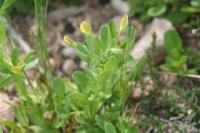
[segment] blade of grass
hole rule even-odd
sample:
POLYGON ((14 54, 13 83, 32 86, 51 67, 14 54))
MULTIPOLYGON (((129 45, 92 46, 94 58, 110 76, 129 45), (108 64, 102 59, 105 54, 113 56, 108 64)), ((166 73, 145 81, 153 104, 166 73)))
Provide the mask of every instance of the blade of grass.
POLYGON ((50 66, 49 61, 48 53, 47 48, 47 44, 45 39, 46 35, 45 29, 46 21, 45 22, 47 15, 47 10, 48 0, 43 0, 45 1, 40 0, 36 0, 34 1, 35 5, 35 15, 36 19, 37 29, 39 48, 39 54, 40 62, 42 66, 43 71, 45 76, 45 83, 47 86, 49 93, 50 96, 52 92, 52 83, 53 77, 52 75, 50 66), (45 6, 43 8, 42 4, 44 4, 41 2, 44 2, 45 6))

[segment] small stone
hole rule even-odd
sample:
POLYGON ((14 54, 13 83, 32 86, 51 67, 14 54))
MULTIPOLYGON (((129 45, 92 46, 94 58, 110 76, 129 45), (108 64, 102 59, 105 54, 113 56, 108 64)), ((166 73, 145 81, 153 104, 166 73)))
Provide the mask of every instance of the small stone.
POLYGON ((87 62, 83 61, 81 61, 80 64, 80 68, 82 69, 86 69, 87 65, 88 66, 87 62))
POLYGON ((54 68, 58 68, 61 64, 60 58, 58 57, 54 57, 52 58, 53 57, 49 58, 49 62, 51 67, 54 68))
POLYGON ((154 85, 154 82, 150 76, 145 76, 144 79, 143 79, 145 84, 154 85))
POLYGON ((191 115, 193 112, 192 108, 191 110, 190 108, 187 112, 188 115, 191 115))
POLYGON ((69 60, 67 60, 63 63, 63 67, 62 68, 64 72, 68 75, 71 75, 75 67, 75 64, 73 60, 67 59, 69 60))
POLYGON ((149 84, 150 85, 146 85, 145 88, 145 90, 149 92, 154 90, 154 86, 149 84))
POLYGON ((49 62, 51 66, 51 67, 55 68, 56 67, 56 63, 54 59, 52 57, 51 59, 50 57, 49 62))
POLYGON ((148 96, 149 95, 149 91, 148 90, 144 90, 143 92, 144 96, 148 96))
POLYGON ((114 9, 121 14, 127 14, 129 11, 129 5, 126 1, 120 0, 111 0, 111 4, 114 9))
POLYGON ((133 89, 133 92, 132 97, 136 99, 140 99, 142 95, 142 91, 140 87, 137 87, 133 89))
POLYGON ((62 50, 62 55, 65 57, 73 59, 77 56, 76 50, 74 48, 70 47, 67 47, 62 50))

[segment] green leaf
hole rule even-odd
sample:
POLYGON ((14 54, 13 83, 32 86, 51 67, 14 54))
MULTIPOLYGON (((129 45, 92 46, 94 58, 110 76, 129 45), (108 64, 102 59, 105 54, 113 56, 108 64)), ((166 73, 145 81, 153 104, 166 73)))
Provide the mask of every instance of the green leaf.
POLYGON ((117 33, 114 21, 112 20, 108 22, 108 24, 111 34, 112 38, 116 38, 117 37, 117 33))
MULTIPOLYGON (((0 48, 5 38, 5 22, 2 17, 1 19, 0 17, 0 48)), ((1 52, 1 51, 0 50, 0 52, 1 52)))
POLYGON ((168 19, 173 23, 179 24, 185 22, 189 16, 189 14, 187 13, 182 12, 178 10, 179 11, 170 12, 168 16, 168 19))
POLYGON ((182 50, 182 41, 178 33, 174 30, 169 30, 165 33, 164 38, 164 47, 168 55, 169 56, 174 59, 176 60, 180 57, 180 53, 182 50))
POLYGON ((63 80, 61 78, 57 78, 54 80, 53 87, 54 85, 54 90, 55 94, 54 99, 56 110, 57 114, 58 113, 62 112, 63 108, 63 105, 65 97, 65 88, 63 80))
POLYGON ((168 58, 167 62, 172 68, 173 71, 173 68, 177 70, 181 68, 182 68, 182 66, 186 63, 187 59, 187 56, 182 56, 177 60, 175 60, 168 58))
POLYGON ((199 13, 200 11, 200 9, 198 8, 197 8, 190 6, 183 6, 183 8, 182 6, 180 10, 183 12, 190 13, 190 14, 199 13))
POLYGON ((115 121, 119 119, 117 118, 121 116, 119 115, 121 115, 119 110, 118 109, 115 111, 108 111, 104 113, 101 117, 102 119, 106 120, 115 121))
POLYGON ((132 50, 132 49, 134 45, 136 35, 136 31, 130 23, 129 23, 126 30, 126 42, 127 48, 129 51, 132 50))
POLYGON ((105 133, 117 133, 117 132, 113 124, 109 122, 105 122, 105 126, 104 127, 105 133))
POLYGON ((99 128, 94 126, 95 125, 89 124, 85 125, 85 124, 81 126, 76 130, 76 133, 105 133, 103 130, 99 128))
POLYGON ((12 68, 11 64, 8 63, 3 61, 4 62, 0 62, 0 72, 8 74, 12 74, 11 69, 12 68))
POLYGON ((27 70, 33 68, 37 66, 39 62, 39 59, 34 59, 36 60, 33 60, 27 64, 25 66, 24 70, 27 70))
POLYGON ((25 111, 25 108, 23 108, 23 104, 20 105, 16 106, 13 107, 13 108, 15 115, 16 118, 19 123, 24 126, 28 126, 29 120, 28 122, 28 117, 26 115, 24 111, 25 111))
POLYGON ((14 77, 17 90, 20 96, 21 97, 25 99, 26 99, 30 100, 30 96, 29 96, 27 91, 27 87, 25 83, 25 77, 21 74, 15 74, 14 77))
POLYGON ((90 100, 88 101, 88 105, 87 105, 86 109, 88 116, 90 119, 94 119, 100 107, 101 103, 100 104, 99 100, 95 99, 90 100))
POLYGON ((10 83, 13 79, 13 76, 10 75, 6 76, 5 75, 1 78, 0 76, 0 91, 1 89, 2 88, 6 85, 10 83))
POLYGON ((62 79, 61 78, 57 78, 54 80, 54 84, 52 85, 54 85, 54 89, 56 94, 62 102, 63 98, 64 100, 65 88, 64 83, 62 79))
POLYGON ((86 74, 82 72, 78 71, 76 72, 74 72, 72 76, 73 79, 77 84, 80 91, 84 92, 84 91, 87 87, 88 83, 89 85, 89 81, 90 81, 88 76, 86 76, 86 74))
POLYGON ((162 14, 166 11, 166 5, 159 4, 161 5, 154 6, 148 9, 147 13, 148 15, 153 17, 158 16, 162 14))
POLYGON ((2 45, 0 43, 0 62, 3 62, 4 54, 4 50, 2 45))
POLYGON ((131 123, 124 120, 120 121, 118 124, 118 128, 121 132, 122 133, 139 133, 137 126, 136 126, 131 123))
POLYGON ((23 60, 27 65, 30 61, 31 63, 34 59, 35 61, 36 55, 35 57, 35 53, 36 52, 33 51, 29 52, 24 58, 23 60))
POLYGON ((20 52, 21 51, 17 48, 14 48, 12 52, 12 62, 14 66, 16 66, 19 60, 20 52))
POLYGON ((112 42, 111 33, 109 29, 109 27, 110 26, 106 25, 102 27, 101 26, 100 33, 101 34, 100 38, 103 44, 104 48, 108 50, 109 49, 111 48, 112 42))
POLYGON ((25 66, 24 70, 27 70, 33 68, 37 66, 39 62, 39 60, 40 59, 36 58, 35 53, 36 52, 32 51, 26 55, 23 60, 26 65, 25 66))
POLYGON ((70 98, 71 103, 73 103, 73 104, 83 108, 87 105, 88 101, 87 96, 86 96, 83 94, 78 92, 74 92, 76 93, 73 93, 69 95, 69 100, 70 98))
POLYGON ((7 10, 15 1, 16 0, 4 0, 4 2, 0 9, 0 15, 5 15, 5 14, 7 10))
POLYGON ((78 43, 76 47, 79 55, 81 59, 86 61, 89 62, 90 61, 90 57, 88 49, 84 44, 80 43, 78 43))
POLYGON ((18 127, 17 123, 10 120, 0 120, 0 125, 4 125, 4 126, 9 128, 15 131, 14 133, 25 133, 23 129, 22 131, 22 129, 18 127))
POLYGON ((10 6, 16 1, 14 0, 4 0, 4 2, 0 9, 0 15, 4 16, 7 12, 8 8, 10 8, 10 6))
POLYGON ((86 47, 87 45, 89 55, 95 56, 93 55, 98 55, 98 47, 97 46, 95 37, 91 36, 87 36, 86 39, 86 47))

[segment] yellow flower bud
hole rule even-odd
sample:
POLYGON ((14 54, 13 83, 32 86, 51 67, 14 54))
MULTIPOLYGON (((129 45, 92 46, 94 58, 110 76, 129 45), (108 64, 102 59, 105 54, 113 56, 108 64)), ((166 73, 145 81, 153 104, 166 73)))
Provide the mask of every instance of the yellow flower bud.
POLYGON ((128 17, 129 16, 125 15, 121 18, 120 25, 120 31, 124 30, 128 24, 128 17))
POLYGON ((70 36, 65 35, 64 38, 64 42, 70 46, 74 47, 75 45, 76 47, 76 42, 69 37, 70 36))
POLYGON ((82 23, 81 21, 80 27, 80 31, 84 34, 90 34, 91 32, 91 27, 88 21, 83 21, 82 23))

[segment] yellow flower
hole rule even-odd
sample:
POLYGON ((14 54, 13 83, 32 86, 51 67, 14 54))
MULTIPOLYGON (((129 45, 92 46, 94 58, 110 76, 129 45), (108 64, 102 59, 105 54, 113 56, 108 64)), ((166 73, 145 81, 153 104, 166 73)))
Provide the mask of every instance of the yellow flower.
POLYGON ((126 27, 128 24, 128 17, 129 16, 125 15, 121 18, 120 25, 120 31, 123 31, 126 27))
POLYGON ((76 42, 69 37, 70 36, 65 35, 64 38, 64 42, 70 46, 74 47, 75 45, 76 47, 76 42))
POLYGON ((81 22, 80 27, 80 31, 84 34, 90 34, 91 32, 91 27, 88 21, 84 20, 86 21, 81 22))

